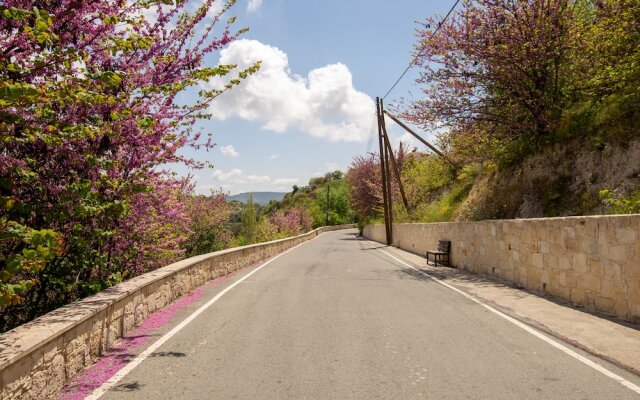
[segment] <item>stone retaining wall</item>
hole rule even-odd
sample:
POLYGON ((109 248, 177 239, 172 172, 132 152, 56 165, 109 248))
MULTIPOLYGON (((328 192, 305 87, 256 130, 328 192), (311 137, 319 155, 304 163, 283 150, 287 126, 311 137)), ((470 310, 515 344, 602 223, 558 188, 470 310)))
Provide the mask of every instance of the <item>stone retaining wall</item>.
MULTIPOLYGON (((450 223, 416 224, 398 224, 394 226, 394 246, 424 256, 427 248, 434 249, 440 239, 452 241, 451 256, 452 265, 477 273, 493 275, 513 283, 517 286, 541 293, 546 293, 592 310, 599 311, 634 322, 640 322, 640 215, 598 216, 450 223)), ((384 225, 369 225, 364 228, 364 236, 379 242, 386 242, 384 225)))
POLYGON ((356 227, 353 224, 318 229, 296 237, 231 249, 190 258, 137 277, 99 293, 56 310, 8 332, 0 335, 0 399, 46 399, 55 397, 66 381, 90 365, 120 338, 139 324, 150 314, 164 307, 183 295, 213 279, 268 258, 315 237, 322 232, 356 227))

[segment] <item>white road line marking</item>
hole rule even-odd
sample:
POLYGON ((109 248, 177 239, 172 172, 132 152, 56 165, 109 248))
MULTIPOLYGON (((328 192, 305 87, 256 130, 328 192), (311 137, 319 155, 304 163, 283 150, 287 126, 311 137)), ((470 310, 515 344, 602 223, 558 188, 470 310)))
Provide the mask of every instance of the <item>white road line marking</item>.
POLYGON ((374 247, 379 251, 385 254, 391 258, 442 285, 456 292, 515 325, 552 346, 595 370, 612 379, 636 393, 640 395, 640 387, 609 370, 587 358, 579 354, 567 347, 551 339, 540 332, 525 324, 482 302, 472 296, 425 272, 413 266, 385 251, 377 247, 374 247))
POLYGON ((94 390, 89 396, 85 397, 85 400, 97 400, 116 385, 120 381, 154 352, 177 333, 233 288, 267 265, 284 255, 322 235, 322 233, 314 238, 299 244, 277 255, 255 269, 222 291, 205 304, 199 308, 188 317, 142 352, 99 387, 94 390))

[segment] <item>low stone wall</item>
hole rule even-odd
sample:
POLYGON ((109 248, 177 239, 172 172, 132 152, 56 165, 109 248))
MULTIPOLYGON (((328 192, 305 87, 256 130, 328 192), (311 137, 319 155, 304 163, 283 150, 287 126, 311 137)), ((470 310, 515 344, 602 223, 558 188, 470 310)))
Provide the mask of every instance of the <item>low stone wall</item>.
MULTIPOLYGON (((475 222, 419 224, 398 224, 394 226, 394 246, 424 256, 427 249, 436 248, 438 240, 451 240, 451 265, 477 273, 493 275, 513 283, 517 286, 541 293, 546 293, 592 310, 599 311, 634 322, 640 322, 640 215, 600 216, 487 221, 475 222)), ((379 242, 386 242, 384 225, 369 225, 364 228, 364 236, 379 242)))
POLYGON ((215 278, 261 261, 315 237, 322 232, 356 227, 353 225, 344 225, 318 229, 296 237, 270 242, 241 247, 189 258, 135 278, 99 293, 56 310, 8 332, 0 335, 0 399, 42 399, 55 398, 65 382, 91 364, 116 341, 143 321, 146 317, 196 288, 215 278))

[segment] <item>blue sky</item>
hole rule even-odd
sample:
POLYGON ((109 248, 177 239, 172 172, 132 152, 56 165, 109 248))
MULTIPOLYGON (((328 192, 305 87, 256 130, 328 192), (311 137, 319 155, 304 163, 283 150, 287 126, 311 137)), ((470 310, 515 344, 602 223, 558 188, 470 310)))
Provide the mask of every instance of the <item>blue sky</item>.
MULTIPOLYGON (((237 27, 247 26, 251 29, 211 62, 237 63, 241 66, 260 59, 263 63, 261 70, 230 92, 216 99, 211 105, 212 120, 203 122, 204 131, 212 132, 216 148, 211 151, 189 151, 195 158, 212 162, 216 168, 190 171, 196 178, 196 192, 203 193, 220 188, 233 194, 248 191, 290 191, 293 184, 306 185, 310 178, 335 169, 346 170, 354 156, 375 148, 368 148, 374 115, 374 98, 385 94, 411 60, 416 23, 434 14, 445 15, 452 3, 448 1, 401 0, 397 2, 348 0, 239 0, 229 13, 238 17, 237 27)), ((389 96, 387 102, 419 93, 414 83, 417 71, 413 68, 389 96)), ((403 132, 392 126, 392 134, 398 142, 403 132)), ((178 169, 183 175, 187 170, 178 169)))

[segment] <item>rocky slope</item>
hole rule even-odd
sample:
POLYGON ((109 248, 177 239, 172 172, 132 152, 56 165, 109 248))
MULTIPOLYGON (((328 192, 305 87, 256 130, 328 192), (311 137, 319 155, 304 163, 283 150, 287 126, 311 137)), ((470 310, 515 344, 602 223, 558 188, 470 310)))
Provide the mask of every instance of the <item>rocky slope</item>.
POLYGON ((605 211, 599 194, 600 190, 607 189, 619 193, 627 193, 640 188, 640 138, 624 143, 615 143, 597 146, 592 138, 577 138, 572 140, 559 143, 525 159, 518 165, 485 173, 478 177, 466 201, 460 208, 456 216, 456 220, 473 220, 578 215, 600 214, 605 211))

